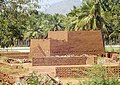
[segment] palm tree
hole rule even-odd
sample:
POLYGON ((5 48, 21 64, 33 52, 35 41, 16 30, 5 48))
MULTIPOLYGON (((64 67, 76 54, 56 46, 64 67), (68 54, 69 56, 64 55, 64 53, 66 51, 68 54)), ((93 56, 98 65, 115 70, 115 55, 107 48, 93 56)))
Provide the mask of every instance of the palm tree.
POLYGON ((112 43, 110 44, 115 44, 120 43, 120 27, 119 29, 120 25, 120 13, 119 9, 120 11, 120 6, 119 2, 120 2, 119 0, 99 0, 100 3, 102 8, 103 8, 104 11, 103 14, 105 21, 109 22, 109 24, 105 26, 107 30, 107 34, 106 32, 108 40, 110 40, 111 41, 112 39, 112 43))
POLYGON ((118 2, 120 1, 116 0, 112 1, 114 0, 83 0, 83 1, 82 5, 78 7, 74 7, 74 8, 67 16, 69 17, 72 24, 73 30, 102 30, 102 34, 104 35, 105 39, 107 39, 109 43, 109 39, 114 39, 114 37, 116 42, 117 37, 118 39, 120 35, 119 22, 120 22, 119 13, 120 8, 118 4, 119 4, 118 2))
POLYGON ((71 12, 67 15, 70 16, 74 17, 72 18, 73 20, 72 19, 72 23, 75 27, 75 30, 89 30, 93 29, 94 30, 98 30, 103 29, 103 24, 107 24, 104 20, 104 19, 101 14, 101 10, 100 3, 98 0, 84 0, 82 5, 78 8, 74 8, 74 11, 71 12), (77 14, 73 13, 73 12, 77 12, 77 14), (76 14, 75 15, 72 16, 72 14, 76 14), (79 10, 81 11, 78 11, 79 10))
POLYGON ((43 34, 44 30, 43 31, 44 26, 43 21, 44 23, 44 14, 42 13, 38 14, 31 14, 29 20, 27 22, 27 27, 26 25, 27 29, 28 30, 25 30, 24 34, 24 38, 26 39, 37 38, 35 39, 43 38, 43 34))
POLYGON ((51 23, 51 27, 50 31, 60 31, 64 30, 65 27, 63 25, 63 21, 65 17, 63 16, 65 15, 56 14, 52 16, 50 21, 51 23))

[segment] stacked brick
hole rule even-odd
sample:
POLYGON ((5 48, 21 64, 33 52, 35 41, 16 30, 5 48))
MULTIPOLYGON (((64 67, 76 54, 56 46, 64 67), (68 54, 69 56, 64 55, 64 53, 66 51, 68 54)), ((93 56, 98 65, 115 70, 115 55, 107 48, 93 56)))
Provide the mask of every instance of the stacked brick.
POLYGON ((51 31, 48 33, 48 39, 51 39, 50 44, 50 56, 60 55, 59 56, 66 55, 70 52, 68 52, 69 47, 68 49, 68 42, 67 44, 68 38, 68 32, 66 31, 61 31, 57 32, 51 31))
POLYGON ((108 58, 111 58, 115 56, 119 55, 119 52, 107 52, 106 55, 108 58))
POLYGON ((54 32, 49 32, 48 35, 48 39, 35 39, 31 40, 31 46, 30 51, 31 57, 41 57, 45 56, 64 55, 70 54, 71 55, 78 55, 78 56, 82 54, 89 54, 96 55, 100 54, 100 55, 104 54, 104 46, 101 33, 100 31, 67 31, 69 32, 65 31, 58 31, 54 32))
MULTIPOLYGON (((33 62, 33 66, 34 65, 41 65, 39 64, 34 64, 34 63, 38 63, 40 62, 36 61, 37 59, 40 60, 42 60, 37 58, 45 58, 47 61, 47 58, 44 57, 48 57, 49 60, 50 55, 51 56, 56 56, 56 55, 60 56, 69 55, 79 56, 83 54, 89 54, 96 55, 100 54, 100 55, 104 54, 104 48, 101 32, 99 31, 54 31, 56 32, 52 31, 48 33, 48 39, 35 39, 31 40, 30 53, 30 57, 35 59, 32 60, 37 62, 33 62)), ((52 64, 47 63, 50 65, 52 64)), ((53 57, 51 58, 55 59, 53 57)), ((69 66, 69 63, 68 64, 69 66)))
MULTIPOLYGON (((76 67, 68 66, 66 67, 56 67, 56 76, 64 78, 69 78, 67 77, 74 78, 82 78, 86 76, 87 75, 83 72, 92 72, 87 68, 91 68, 91 66, 78 66, 76 67)), ((116 76, 115 75, 115 74, 120 77, 120 66, 104 66, 103 69, 106 73, 107 71, 107 76, 110 77, 116 76)))
POLYGON ((86 64, 90 65, 94 65, 97 64, 98 56, 92 55, 88 56, 87 57, 86 64))
POLYGON ((60 55, 58 56, 67 55, 69 54, 69 47, 67 42, 63 40, 59 41, 60 40, 53 40, 52 38, 50 45, 50 56, 53 56, 60 55))
POLYGON ((33 66, 51 66, 64 65, 85 65, 86 63, 86 59, 88 58, 84 57, 49 57, 45 58, 33 58, 32 62, 33 64, 33 66))
POLYGON ((29 57, 29 52, 12 52, 10 53, 0 53, 0 56, 4 56, 10 58, 23 59, 28 59, 29 57))
POLYGON ((102 35, 100 31, 79 31, 73 32, 75 31, 72 31, 68 32, 68 42, 69 40, 68 44, 69 42, 70 52, 68 53, 76 55, 87 54, 97 55, 98 54, 104 54, 104 47, 102 37, 102 35))
POLYGON ((48 39, 61 40, 63 40, 67 42, 68 40, 68 31, 52 31, 48 32, 48 39))
POLYGON ((15 82, 15 78, 13 76, 9 76, 9 74, 5 73, 1 73, 0 71, 0 82, 3 81, 7 82, 8 84, 9 85, 13 85, 15 82))
POLYGON ((31 40, 30 51, 30 58, 35 57, 33 58, 38 57, 43 57, 51 55, 50 54, 50 39, 33 39, 31 40))

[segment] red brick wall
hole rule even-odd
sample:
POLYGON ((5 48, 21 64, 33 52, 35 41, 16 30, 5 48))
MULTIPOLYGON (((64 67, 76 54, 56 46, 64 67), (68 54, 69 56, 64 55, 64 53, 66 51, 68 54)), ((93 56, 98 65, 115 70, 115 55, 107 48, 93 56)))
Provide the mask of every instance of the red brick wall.
MULTIPOLYGON (((73 66, 75 67, 69 66, 65 67, 56 67, 56 75, 57 77, 61 77, 68 78, 66 77, 75 78, 80 78, 85 77, 85 74, 82 72, 85 71, 89 72, 91 71, 87 69, 92 67, 90 66, 75 66, 77 67, 73 66)), ((105 73, 106 72, 109 74, 106 76, 110 77, 114 76, 112 75, 115 74, 119 75, 119 78, 120 76, 119 72, 120 74, 120 66, 104 66, 105 73)))
POLYGON ((94 55, 99 54, 104 54, 104 47, 102 37, 102 35, 100 31, 72 31, 68 32, 68 38, 70 50, 69 48, 70 52, 70 54, 80 55, 83 54, 92 54, 92 55, 96 54, 94 55))
POLYGON ((67 31, 63 32, 65 31, 57 31, 55 32, 49 32, 49 37, 52 39, 56 39, 56 42, 55 40, 51 40, 50 44, 50 48, 52 55, 57 55, 72 54, 77 55, 86 54, 90 54, 95 55, 100 54, 100 55, 105 53, 103 42, 101 31, 71 31, 65 32, 67 31), (63 39, 65 41, 59 41, 63 39), (57 40, 58 38, 58 42, 57 40))
POLYGON ((87 57, 86 64, 90 65, 94 65, 98 63, 97 62, 98 56, 92 55, 88 56, 87 57))
POLYGON ((30 51, 30 57, 43 57, 51 55, 50 54, 50 39, 33 39, 31 40, 30 51))
POLYGON ((63 65, 85 65, 86 63, 86 59, 88 58, 84 57, 47 57, 45 58, 33 58, 32 62, 33 66, 50 66, 63 65))
POLYGON ((48 34, 48 39, 61 40, 69 41, 68 40, 68 31, 49 31, 48 34))
POLYGON ((69 54, 69 47, 67 42, 63 40, 59 41, 61 40, 54 40, 52 39, 50 43, 50 55, 53 56, 57 55, 62 56, 60 55, 65 55, 69 54))
POLYGON ((13 52, 11 53, 0 53, 0 56, 4 56, 10 58, 23 59, 25 58, 26 59, 30 58, 29 57, 29 52, 13 52))
POLYGON ((48 33, 48 38, 50 39, 35 39, 31 40, 30 52, 30 56, 33 57, 42 57, 51 56, 60 55, 58 56, 65 55, 78 55, 78 56, 82 54, 90 54, 94 55, 101 54, 99 55, 104 54, 104 47, 102 38, 101 31, 54 31, 48 33))

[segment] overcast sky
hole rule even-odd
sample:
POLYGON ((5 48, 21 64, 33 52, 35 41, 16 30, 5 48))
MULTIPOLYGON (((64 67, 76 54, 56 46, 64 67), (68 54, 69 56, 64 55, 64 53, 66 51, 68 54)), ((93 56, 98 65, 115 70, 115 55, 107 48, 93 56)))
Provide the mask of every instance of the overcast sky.
MULTIPOLYGON (((45 12, 43 11, 47 11, 45 10, 48 9, 51 5, 61 1, 65 1, 63 0, 38 0, 41 2, 39 3, 41 7, 40 11, 45 12)), ((80 1, 78 0, 73 0, 76 1, 80 1)), ((81 1, 82 1, 83 0, 81 0, 81 1)), ((67 4, 67 3, 66 2, 66 4, 67 4)))
POLYGON ((41 4, 44 5, 48 5, 49 4, 50 5, 54 3, 62 1, 63 0, 41 0, 41 4))
POLYGON ((51 6, 49 5, 51 5, 58 2, 63 1, 61 0, 38 0, 40 1, 40 5, 41 7, 40 11, 44 11, 43 12, 49 7, 51 6))

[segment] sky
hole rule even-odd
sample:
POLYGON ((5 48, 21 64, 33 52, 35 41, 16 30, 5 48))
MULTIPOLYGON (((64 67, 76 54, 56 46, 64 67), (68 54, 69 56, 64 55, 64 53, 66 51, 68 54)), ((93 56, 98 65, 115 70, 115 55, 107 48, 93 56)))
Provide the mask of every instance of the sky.
POLYGON ((45 12, 51 5, 61 1, 65 1, 63 0, 39 0, 40 2, 39 3, 41 7, 40 11, 43 12, 45 12))
POLYGON ((50 5, 61 1, 63 0, 41 0, 41 4, 44 5, 48 5, 49 4, 50 5))
POLYGON ((39 3, 41 7, 40 11, 44 12, 46 9, 50 7, 50 5, 51 5, 58 2, 63 1, 61 0, 38 0, 41 2, 39 3))

